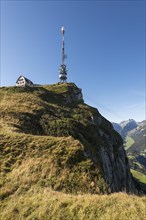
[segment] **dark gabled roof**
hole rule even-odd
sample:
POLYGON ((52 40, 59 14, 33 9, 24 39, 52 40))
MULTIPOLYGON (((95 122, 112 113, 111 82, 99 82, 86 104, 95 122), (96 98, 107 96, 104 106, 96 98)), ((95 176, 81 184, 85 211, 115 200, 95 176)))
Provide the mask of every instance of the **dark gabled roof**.
POLYGON ((27 82, 31 82, 33 85, 33 82, 25 77, 24 77, 26 81, 27 82))
POLYGON ((31 82, 29 83, 33 84, 33 82, 25 77, 21 75, 21 76, 19 76, 16 82, 17 83, 19 81, 20 77, 23 77, 24 78, 26 82, 31 82))

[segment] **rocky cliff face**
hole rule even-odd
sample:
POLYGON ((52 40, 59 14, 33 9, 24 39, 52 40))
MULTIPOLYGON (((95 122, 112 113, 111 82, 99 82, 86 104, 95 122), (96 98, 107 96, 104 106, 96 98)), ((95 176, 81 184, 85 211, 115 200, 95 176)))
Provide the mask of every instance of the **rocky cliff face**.
POLYGON ((133 179, 131 175, 128 160, 123 146, 123 142, 121 138, 121 137, 114 133, 113 129, 112 124, 111 124, 101 116, 96 117, 98 118, 94 117, 94 122, 97 126, 101 126, 102 128, 97 129, 97 132, 103 141, 102 142, 99 147, 99 156, 103 170, 105 178, 112 192, 120 191, 135 192, 136 192, 135 186, 133 182, 133 179))
MULTIPOLYGON (((128 160, 123 146, 123 142, 121 137, 113 128, 112 124, 101 115, 98 110, 87 105, 83 101, 83 96, 81 90, 74 84, 67 83, 65 84, 57 84, 48 86, 32 88, 1 88, 1 137, 2 155, 5 155, 6 149, 9 145, 15 154, 14 160, 12 155, 2 156, 2 173, 9 169, 11 171, 16 172, 15 178, 21 179, 18 170, 18 160, 24 170, 23 164, 27 164, 28 156, 33 161, 31 167, 24 172, 32 173, 32 177, 34 172, 35 183, 40 184, 44 187, 51 187, 56 190, 75 193, 106 193, 122 191, 133 193, 137 192, 130 172, 128 160), (4 161, 7 157, 8 161, 4 161), (15 144, 17 147, 15 150, 15 144), (20 163, 20 157, 22 161, 20 163)), ((9 182, 13 180, 10 178, 9 182)))
POLYGON ((110 186, 112 192, 120 191, 133 192, 135 191, 135 186, 134 186, 132 177, 130 171, 128 160, 124 149, 122 143, 116 143, 118 142, 114 139, 110 139, 110 137, 108 137, 107 141, 108 150, 106 147, 100 146, 100 155, 102 162, 103 169, 104 171, 105 177, 107 181, 110 186))
POLYGON ((83 97, 82 90, 79 88, 74 84, 73 83, 73 87, 69 87, 67 94, 65 91, 64 96, 64 103, 66 104, 70 104, 77 101, 84 102, 83 99, 83 97))

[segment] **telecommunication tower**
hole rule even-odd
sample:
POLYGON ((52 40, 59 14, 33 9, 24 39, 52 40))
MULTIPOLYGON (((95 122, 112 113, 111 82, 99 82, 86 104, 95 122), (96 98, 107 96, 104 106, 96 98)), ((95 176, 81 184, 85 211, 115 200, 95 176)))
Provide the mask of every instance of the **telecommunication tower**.
POLYGON ((66 83, 67 77, 67 72, 66 65, 64 63, 65 58, 66 58, 64 46, 65 46, 64 40, 65 28, 63 27, 61 28, 62 38, 62 64, 60 65, 59 72, 59 76, 60 82, 64 83, 65 81, 66 83))

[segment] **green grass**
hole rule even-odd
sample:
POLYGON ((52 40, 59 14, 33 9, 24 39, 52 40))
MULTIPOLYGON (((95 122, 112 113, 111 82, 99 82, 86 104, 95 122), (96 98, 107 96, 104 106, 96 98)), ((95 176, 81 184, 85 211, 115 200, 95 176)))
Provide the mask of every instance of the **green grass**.
POLYGON ((135 163, 141 170, 143 167, 139 162, 135 162, 135 163))
POLYGON ((146 175, 143 174, 135 170, 131 169, 131 171, 134 177, 140 182, 146 184, 146 175))
POLYGON ((126 140, 125 147, 126 151, 128 149, 133 145, 135 141, 129 136, 127 136, 125 142, 126 140))

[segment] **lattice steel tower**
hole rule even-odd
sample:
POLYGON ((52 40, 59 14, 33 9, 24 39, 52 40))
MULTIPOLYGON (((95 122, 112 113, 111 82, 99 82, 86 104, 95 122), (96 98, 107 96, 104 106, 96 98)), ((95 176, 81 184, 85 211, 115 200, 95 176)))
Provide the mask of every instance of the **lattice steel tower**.
POLYGON ((59 72, 59 76, 60 82, 64 83, 65 81, 66 83, 67 77, 67 72, 66 65, 64 63, 65 58, 66 58, 64 46, 65 46, 64 39, 65 30, 63 26, 61 29, 62 37, 62 64, 60 65, 59 72))

